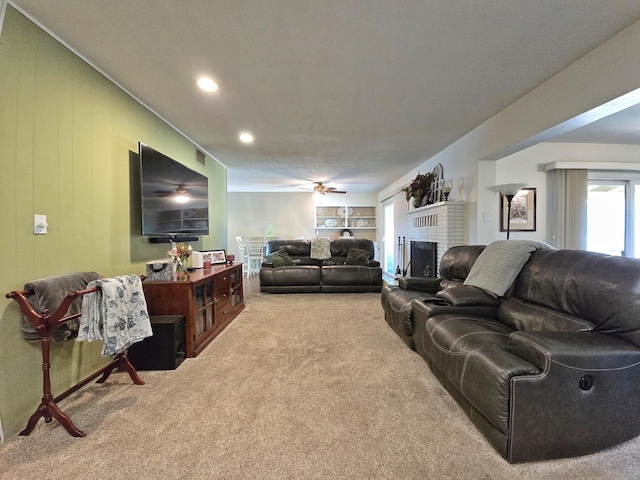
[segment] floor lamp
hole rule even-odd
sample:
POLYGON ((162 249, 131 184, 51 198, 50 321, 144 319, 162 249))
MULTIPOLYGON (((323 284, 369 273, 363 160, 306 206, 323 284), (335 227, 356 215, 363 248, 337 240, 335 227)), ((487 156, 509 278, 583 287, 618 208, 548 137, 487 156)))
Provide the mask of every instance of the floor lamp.
POLYGON ((518 193, 521 189, 528 184, 522 183, 513 183, 511 184, 503 184, 492 187, 493 190, 498 192, 502 194, 506 198, 508 206, 507 223, 507 234, 506 238, 509 239, 510 235, 510 224, 512 200, 518 193))

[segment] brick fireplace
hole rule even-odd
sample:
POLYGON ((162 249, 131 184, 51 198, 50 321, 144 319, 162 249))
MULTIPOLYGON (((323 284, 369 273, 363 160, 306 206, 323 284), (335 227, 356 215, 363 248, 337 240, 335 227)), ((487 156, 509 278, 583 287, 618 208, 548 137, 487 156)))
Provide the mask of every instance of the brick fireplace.
MULTIPOLYGON (((432 242, 436 244, 436 266, 439 267, 442 256, 447 249, 453 246, 466 244, 466 202, 442 202, 408 211, 408 225, 406 241, 409 246, 414 242, 432 242)), ((408 254, 411 260, 411 250, 408 254)), ((416 272, 416 276, 423 276, 416 272)), ((415 271, 411 270, 413 276, 415 271)), ((437 276, 437 267, 435 273, 437 276)))

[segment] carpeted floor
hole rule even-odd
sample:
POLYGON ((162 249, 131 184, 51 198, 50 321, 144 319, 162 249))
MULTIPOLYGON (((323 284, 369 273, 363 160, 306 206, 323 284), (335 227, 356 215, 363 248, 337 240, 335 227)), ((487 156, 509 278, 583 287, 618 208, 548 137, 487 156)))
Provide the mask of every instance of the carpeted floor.
POLYGON ((0 445, 0 479, 349 479, 640 479, 640 438, 596 455, 573 459, 516 465, 510 465, 496 453, 438 382, 420 357, 408 349, 384 321, 379 294, 302 294, 294 295, 248 295, 245 311, 197 358, 187 360, 176 371, 141 371, 147 386, 134 386, 126 374, 115 374, 105 385, 90 384, 60 404, 88 437, 72 439, 56 421, 48 425, 41 421, 30 437, 16 437, 0 445))

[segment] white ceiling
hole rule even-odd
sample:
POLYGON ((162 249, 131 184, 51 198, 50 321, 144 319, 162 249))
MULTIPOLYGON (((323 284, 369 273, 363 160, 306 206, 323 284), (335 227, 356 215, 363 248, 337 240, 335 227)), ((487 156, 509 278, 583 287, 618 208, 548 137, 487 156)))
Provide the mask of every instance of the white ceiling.
MULTIPOLYGON (((315 180, 352 192, 377 191, 417 166, 626 27, 640 19, 640 3, 636 0, 235 0, 14 0, 10 1, 229 168, 229 191, 295 191, 315 180), (194 81, 201 74, 213 75, 222 88, 213 95, 196 90, 194 81), (250 147, 237 142, 237 134, 249 129, 257 139, 250 147)), ((586 131, 591 142, 600 133, 586 131)), ((582 141, 567 134, 567 141, 582 141)))

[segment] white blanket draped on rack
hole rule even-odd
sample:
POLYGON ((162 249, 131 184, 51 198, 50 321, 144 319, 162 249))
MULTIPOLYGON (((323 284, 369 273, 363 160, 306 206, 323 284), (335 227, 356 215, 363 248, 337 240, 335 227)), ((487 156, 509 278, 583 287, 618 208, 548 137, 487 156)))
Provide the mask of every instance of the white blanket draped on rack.
POLYGON ((100 287, 97 291, 84 295, 82 305, 82 314, 77 341, 104 341, 102 356, 108 356, 117 354, 125 350, 134 343, 140 341, 153 334, 140 277, 136 275, 125 275, 112 278, 99 279, 88 283, 87 288, 100 287))

